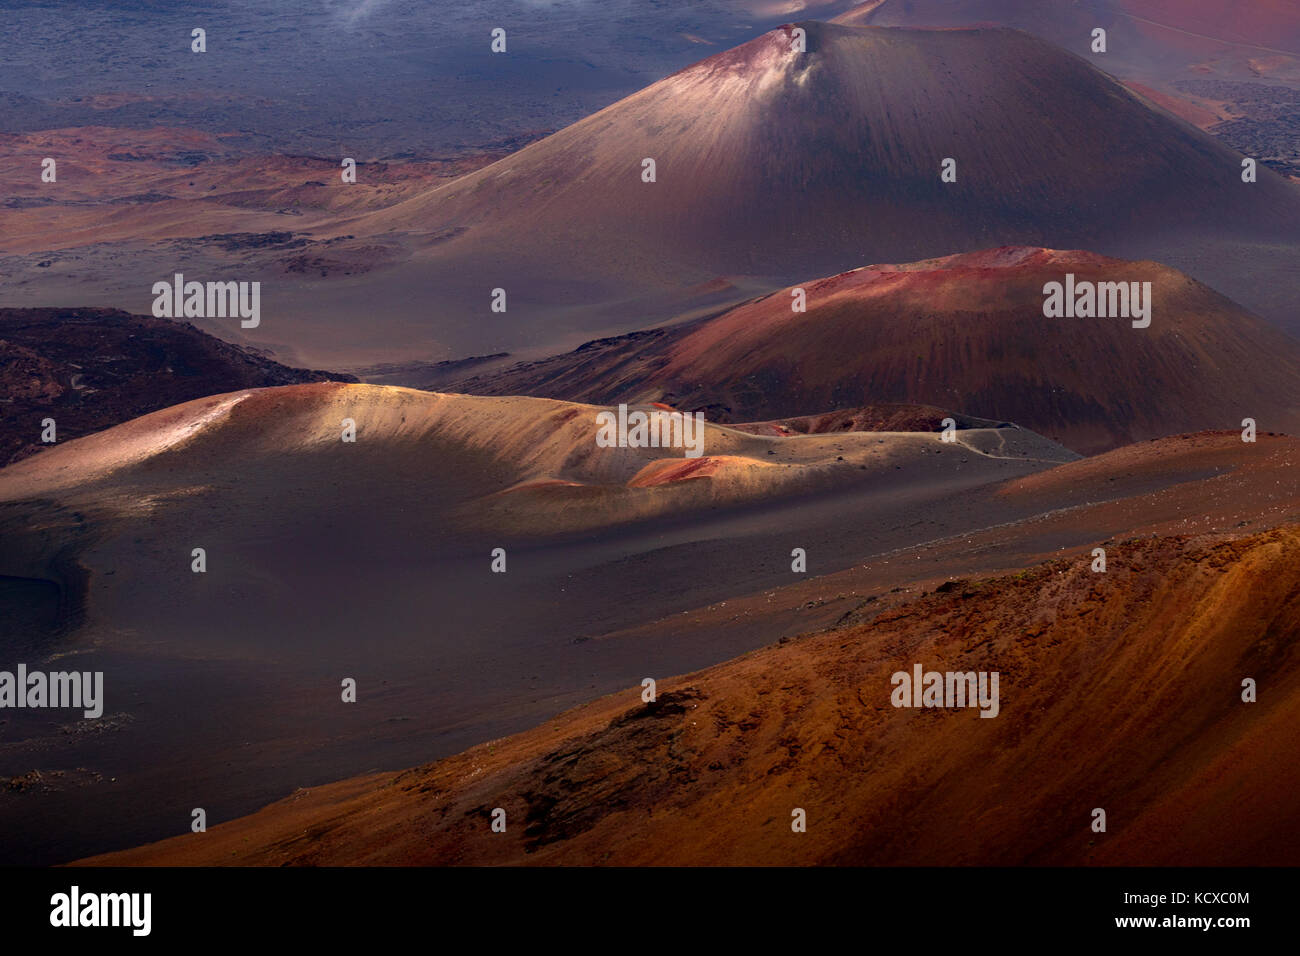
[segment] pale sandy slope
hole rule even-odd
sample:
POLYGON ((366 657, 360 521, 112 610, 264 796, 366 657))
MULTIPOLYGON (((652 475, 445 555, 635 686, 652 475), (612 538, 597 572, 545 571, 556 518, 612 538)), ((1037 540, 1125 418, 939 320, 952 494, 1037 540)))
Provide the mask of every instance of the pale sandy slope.
MULTIPOLYGON (((470 532, 491 528, 516 534, 549 533, 610 526, 666 513, 758 501, 846 486, 870 475, 892 472, 900 484, 962 465, 1001 478, 1000 463, 1007 459, 1044 465, 1077 457, 1031 432, 1014 428, 965 430, 950 444, 933 431, 762 437, 705 422, 701 456, 687 459, 682 448, 601 448, 596 443, 598 407, 547 399, 453 395, 382 386, 325 383, 234 392, 178 405, 61 446, 0 472, 0 502, 53 497, 67 504, 94 502, 124 517, 149 510, 157 493, 180 499, 233 482, 250 483, 284 467, 319 491, 366 473, 374 486, 369 521, 391 520, 386 477, 422 471, 435 493, 401 508, 401 522, 434 522, 470 532), (346 420, 355 422, 356 442, 341 440, 346 420)), ((642 412, 668 412, 645 404, 642 412)))

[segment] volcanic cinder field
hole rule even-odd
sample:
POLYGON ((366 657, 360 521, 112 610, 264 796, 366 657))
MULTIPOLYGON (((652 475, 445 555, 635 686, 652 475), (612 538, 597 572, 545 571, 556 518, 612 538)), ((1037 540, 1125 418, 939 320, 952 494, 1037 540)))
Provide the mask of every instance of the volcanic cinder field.
POLYGON ((435 22, 414 2, 284 6, 253 0, 216 13, 85 7, 91 44, 56 78, 42 65, 67 45, 52 9, 16 15, 0 140, 0 864, 154 866, 520 865, 1269 866, 1300 863, 1300 200, 1300 8, 1286 2, 940 0, 464 3, 435 22), (14 682, 32 672, 102 674, 98 715, 14 682))

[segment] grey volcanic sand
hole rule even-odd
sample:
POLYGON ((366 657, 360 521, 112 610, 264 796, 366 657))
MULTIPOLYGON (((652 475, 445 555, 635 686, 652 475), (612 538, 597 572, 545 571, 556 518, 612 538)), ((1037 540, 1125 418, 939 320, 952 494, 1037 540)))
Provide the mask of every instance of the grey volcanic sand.
MULTIPOLYGON (((67 637, 37 633, 44 654, 33 654, 33 634, 8 635, 0 666, 105 671, 106 709, 101 721, 81 721, 68 711, 5 711, 0 775, 16 778, 37 769, 45 776, 25 790, 0 793, 5 862, 58 862, 187 831, 192 808, 203 807, 211 823, 253 810, 296 789, 378 769, 400 769, 532 726, 574 704, 611 692, 638 693, 642 677, 674 675, 733 657, 791 632, 789 623, 756 621, 752 628, 676 634, 669 623, 654 638, 596 637, 791 581, 790 549, 807 548, 813 575, 841 570, 883 552, 1017 518, 1038 509, 987 496, 993 483, 1050 466, 1072 455, 1015 428, 972 432, 956 447, 916 433, 736 439, 749 449, 775 448, 781 460, 816 446, 847 476, 838 488, 726 507, 687 510, 629 526, 522 541, 459 524, 450 505, 497 485, 500 463, 470 446, 454 450, 435 436, 455 432, 454 418, 417 444, 379 435, 379 418, 364 419, 356 446, 287 447, 295 424, 205 426, 187 441, 104 473, 87 462, 105 448, 119 455, 172 409, 39 455, 0 473, 3 497, 42 486, 58 506, 10 502, 0 507, 0 572, 12 573, 29 543, 57 539, 60 520, 87 529, 74 539, 90 575, 87 624, 67 637), (508 573, 489 573, 490 550, 508 549, 508 573), (358 680, 359 703, 340 703, 341 678, 358 680), (190 572, 190 549, 207 548, 208 573, 190 572), (852 462, 880 447, 891 457, 861 469, 852 462)), ((405 394, 414 409, 423 394, 365 386, 309 386, 306 395, 405 394)), ((508 418, 512 405, 555 406, 542 400, 456 399, 508 418)), ((663 493, 690 494, 705 486, 689 480, 663 493)), ((253 395, 305 394, 293 387, 253 395)))

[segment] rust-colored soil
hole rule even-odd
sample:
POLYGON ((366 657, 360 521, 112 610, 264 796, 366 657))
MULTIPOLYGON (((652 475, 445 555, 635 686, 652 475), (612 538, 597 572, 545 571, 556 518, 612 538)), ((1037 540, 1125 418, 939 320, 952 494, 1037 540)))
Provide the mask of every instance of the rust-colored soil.
MULTIPOLYGON (((1293 432, 1300 428, 1300 346, 1210 288, 1161 263, 1125 261, 1078 250, 1004 247, 910 263, 874 265, 804 282, 692 324, 590 344, 566 355, 467 378, 454 389, 489 394, 536 394, 587 402, 664 401, 681 410, 704 410, 711 421, 742 422, 822 418, 831 410, 863 407, 863 424, 892 430, 893 405, 929 406, 908 416, 935 431, 945 408, 993 422, 1014 422, 1086 455, 1147 439, 1203 429, 1235 427, 1249 415, 1264 429, 1293 432), (1044 317, 1044 286, 1069 274, 1081 282, 1150 282, 1150 327, 1134 329, 1131 318, 1044 317), (794 288, 806 293, 806 313, 792 310, 794 288)), ((842 431, 843 420, 791 427, 792 431, 842 431)))
POLYGON ((637 687, 579 708, 541 727, 402 774, 376 776, 301 792, 248 818, 146 847, 84 861, 96 864, 447 864, 558 863, 651 864, 1263 864, 1293 862, 1300 851, 1300 768, 1295 759, 1300 702, 1300 526, 1246 536, 1163 537, 1113 546, 1105 574, 1093 573, 1088 557, 1063 559, 1013 575, 960 583, 855 624, 781 643, 722 665, 659 684, 657 702, 644 705, 637 687), (983 720, 974 709, 901 709, 890 706, 891 674, 919 662, 928 670, 998 671, 1001 713, 983 720), (507 832, 492 833, 489 814, 498 806, 507 811, 507 832), (1240 699, 1244 678, 1258 681, 1258 703, 1240 699), (807 811, 807 833, 791 832, 793 809, 807 811), (1106 810, 1107 832, 1092 832, 1093 808, 1106 810))

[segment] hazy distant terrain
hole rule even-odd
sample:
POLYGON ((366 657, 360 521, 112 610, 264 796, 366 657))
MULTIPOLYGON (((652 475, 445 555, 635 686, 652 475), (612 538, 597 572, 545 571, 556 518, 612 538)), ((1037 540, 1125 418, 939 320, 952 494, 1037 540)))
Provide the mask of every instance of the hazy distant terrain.
POLYGON ((137 128, 172 126, 232 135, 236 142, 274 152, 353 155, 369 159, 445 155, 492 146, 562 127, 717 49, 726 48, 803 12, 829 16, 849 8, 851 2, 774 2, 770 0, 474 0, 430 3, 419 0, 235 0, 221 4, 76 0, 39 6, 3 0, 5 75, 0 81, 0 133, 89 125, 137 128), (497 26, 507 30, 508 56, 490 55, 490 33, 497 26), (190 31, 197 26, 207 30, 208 53, 190 54, 190 31))

